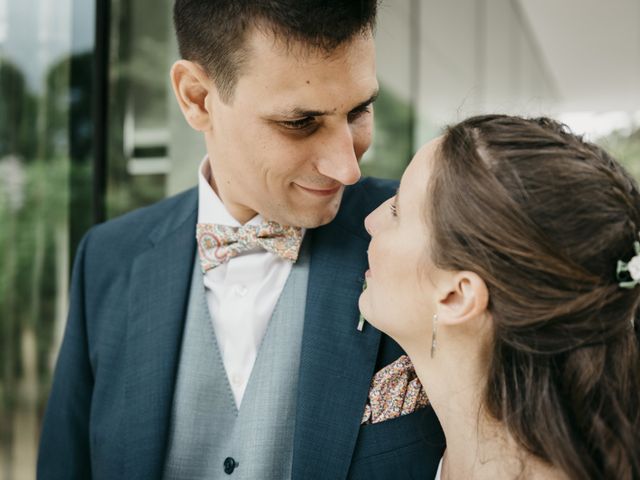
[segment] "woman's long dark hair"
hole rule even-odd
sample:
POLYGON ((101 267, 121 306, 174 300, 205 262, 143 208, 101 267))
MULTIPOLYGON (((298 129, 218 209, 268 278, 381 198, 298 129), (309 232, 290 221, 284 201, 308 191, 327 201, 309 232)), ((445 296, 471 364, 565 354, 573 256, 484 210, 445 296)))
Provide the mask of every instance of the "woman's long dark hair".
POLYGON ((634 242, 640 239, 640 196, 636 183, 624 169, 603 150, 568 132, 567 128, 547 118, 529 119, 499 115, 474 117, 447 129, 436 156, 428 196, 428 223, 431 231, 432 259, 439 268, 474 271, 485 280, 490 294, 489 307, 494 326, 484 403, 489 413, 505 424, 512 436, 529 452, 555 466, 574 479, 640 479, 640 362, 637 311, 640 300, 640 285, 632 289, 620 288, 616 270, 618 260, 627 262, 635 255, 634 242))

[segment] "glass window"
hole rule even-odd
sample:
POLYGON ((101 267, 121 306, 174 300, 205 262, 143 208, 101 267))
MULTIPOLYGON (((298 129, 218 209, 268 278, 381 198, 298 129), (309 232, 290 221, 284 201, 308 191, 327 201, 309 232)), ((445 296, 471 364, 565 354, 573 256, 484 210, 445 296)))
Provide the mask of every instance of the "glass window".
POLYGON ((172 2, 168 0, 113 0, 111 6, 109 77, 109 121, 108 126, 106 215, 110 218, 163 198, 166 194, 167 176, 170 170, 168 155, 168 96, 170 92, 168 39, 172 32, 170 8, 172 2))
POLYGON ((87 125, 74 120, 72 112, 87 104, 87 96, 70 85, 76 58, 89 58, 93 40, 92 6, 84 3, 76 13, 90 22, 77 30, 72 26, 72 0, 0 0, 0 403, 0 479, 34 478, 41 416, 47 399, 53 366, 66 320, 70 254, 70 221, 72 156, 70 124, 87 131, 87 125))

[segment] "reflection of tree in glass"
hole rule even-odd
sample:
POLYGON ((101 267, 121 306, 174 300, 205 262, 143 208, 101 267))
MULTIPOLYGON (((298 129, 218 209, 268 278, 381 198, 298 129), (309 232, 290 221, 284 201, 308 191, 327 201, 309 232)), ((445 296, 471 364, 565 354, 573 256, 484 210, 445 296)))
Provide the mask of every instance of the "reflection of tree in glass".
POLYGON ((69 62, 64 60, 50 69, 42 94, 38 96, 28 90, 22 74, 6 60, 0 63, 0 172, 0 314, 0 458, 4 478, 15 478, 12 451, 16 448, 25 449, 20 455, 35 456, 39 421, 49 387, 54 339, 64 319, 66 303, 69 233, 69 62))
POLYGON ((51 66, 46 75, 47 94, 44 99, 46 115, 44 142, 46 147, 43 157, 47 158, 60 153, 67 155, 71 154, 71 158, 77 163, 87 163, 93 154, 93 121, 91 117, 93 97, 93 78, 94 58, 92 52, 78 53, 72 57, 66 57, 51 66))
POLYGON ((67 212, 72 220, 68 226, 70 238, 70 249, 72 254, 81 237, 93 223, 92 205, 88 202, 92 197, 93 190, 92 179, 92 168, 94 153, 94 125, 92 116, 94 97, 94 58, 92 52, 85 52, 61 59, 48 70, 46 78, 47 94, 44 100, 46 114, 45 133, 41 142, 43 146, 42 158, 70 157, 69 188, 70 197, 67 212))
POLYGON ((36 144, 33 140, 33 130, 36 117, 36 107, 37 99, 28 90, 25 77, 18 67, 5 58, 0 57, 0 120, 0 159, 9 154, 19 154, 22 158, 30 159, 34 157, 36 144))

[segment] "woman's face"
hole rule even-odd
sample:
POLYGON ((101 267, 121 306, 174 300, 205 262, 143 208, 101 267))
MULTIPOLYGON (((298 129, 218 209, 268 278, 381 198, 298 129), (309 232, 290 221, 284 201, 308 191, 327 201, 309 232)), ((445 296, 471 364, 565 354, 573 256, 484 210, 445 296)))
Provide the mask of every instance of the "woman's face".
POLYGON ((366 273, 367 287, 359 299, 359 307, 363 315, 372 325, 386 333, 402 345, 406 342, 417 340, 424 335, 431 336, 431 319, 435 310, 435 293, 430 277, 435 268, 429 263, 428 232, 425 220, 426 195, 433 156, 439 139, 435 139, 419 150, 403 174, 398 193, 381 205, 365 219, 365 225, 372 238, 368 251, 370 269, 366 273))

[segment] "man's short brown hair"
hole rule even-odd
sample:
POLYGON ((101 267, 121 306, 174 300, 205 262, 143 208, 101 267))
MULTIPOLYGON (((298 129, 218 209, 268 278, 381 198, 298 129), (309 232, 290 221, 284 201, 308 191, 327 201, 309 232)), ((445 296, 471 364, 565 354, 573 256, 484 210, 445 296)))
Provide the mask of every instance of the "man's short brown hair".
POLYGON ((247 31, 256 28, 266 29, 286 45, 295 42, 328 53, 357 35, 369 33, 374 27, 378 0, 175 0, 173 16, 180 54, 182 58, 196 62, 203 67, 215 82, 222 100, 227 101, 232 100, 235 86, 248 53, 245 47, 247 31))

